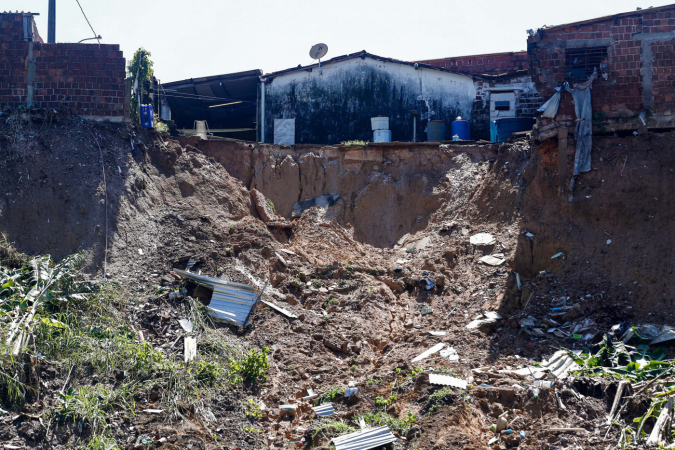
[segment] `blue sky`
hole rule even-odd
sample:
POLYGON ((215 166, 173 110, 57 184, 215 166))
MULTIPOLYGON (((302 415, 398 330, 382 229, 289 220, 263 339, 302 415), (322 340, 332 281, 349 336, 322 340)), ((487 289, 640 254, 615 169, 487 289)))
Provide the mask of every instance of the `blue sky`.
MULTIPOLYGON (((571 22, 634 10, 638 7, 661 6, 670 2, 653 0, 646 3, 641 0, 569 0, 563 2, 524 0, 479 0, 469 1, 447 0, 312 0, 190 0, 79 0, 96 33, 103 36, 102 43, 119 43, 127 59, 141 46, 152 53, 156 75, 162 82, 255 69, 270 72, 312 62, 308 53, 312 45, 321 42, 329 46, 327 58, 363 50, 383 56, 406 60, 416 60, 484 53, 526 50, 526 29, 571 22)), ((57 42, 75 42, 93 35, 75 0, 57 0, 57 42)), ((47 0, 3 0, 1 9, 38 12, 37 24, 42 38, 47 39, 47 0)))

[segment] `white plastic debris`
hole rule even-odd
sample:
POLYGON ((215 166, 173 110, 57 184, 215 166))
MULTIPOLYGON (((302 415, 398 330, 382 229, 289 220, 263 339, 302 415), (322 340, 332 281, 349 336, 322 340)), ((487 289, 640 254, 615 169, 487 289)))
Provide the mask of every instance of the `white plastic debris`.
POLYGON ((197 355, 197 344, 195 338, 186 337, 184 340, 184 362, 187 363, 193 360, 197 355))
POLYGON ((415 362, 420 361, 427 358, 428 357, 444 348, 446 344, 444 343, 439 343, 411 360, 411 362, 415 362))
POLYGON ((506 261, 503 254, 496 254, 492 255, 487 255, 480 258, 479 261, 485 264, 493 266, 498 266, 502 264, 506 261))
POLYGON ((495 238, 491 234, 482 232, 484 233, 479 233, 474 235, 470 237, 470 244, 478 246, 487 246, 496 244, 495 238))
POLYGON ((447 360, 451 362, 455 362, 459 361, 459 356, 456 350, 452 347, 448 347, 440 351, 440 356, 447 359, 447 360))
POLYGON ((192 322, 188 319, 181 319, 180 318, 179 323, 184 330, 189 333, 193 331, 194 326, 192 322))
POLYGON ((462 389, 466 389, 468 385, 467 381, 455 377, 431 373, 429 375, 429 383, 432 384, 443 385, 460 388, 462 389))

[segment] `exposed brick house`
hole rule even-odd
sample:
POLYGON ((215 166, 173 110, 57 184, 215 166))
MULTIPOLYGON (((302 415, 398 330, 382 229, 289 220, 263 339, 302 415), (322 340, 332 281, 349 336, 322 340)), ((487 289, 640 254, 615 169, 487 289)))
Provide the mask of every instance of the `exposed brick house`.
MULTIPOLYGON (((655 128, 669 128, 675 126, 675 60, 674 56, 675 32, 675 4, 661 7, 645 9, 568 24, 542 28, 528 38, 529 71, 539 91, 546 100, 554 93, 554 89, 566 80, 571 83, 585 80, 597 69, 599 77, 592 84, 592 107, 594 114, 594 132, 625 130, 634 130, 642 127, 655 128)), ((569 106, 570 96, 566 95, 561 104, 561 113, 573 111, 569 106)))
POLYGON ((534 117, 536 109, 540 107, 543 101, 536 89, 528 71, 529 67, 529 59, 527 51, 464 56, 420 61, 433 66, 476 76, 475 81, 477 95, 474 103, 471 121, 472 125, 472 133, 475 138, 489 139, 490 133, 489 121, 501 117, 534 117))
POLYGON ((0 107, 8 106, 15 107, 19 106, 43 108, 54 107, 67 107, 74 113, 93 119, 122 120, 124 116, 125 86, 125 60, 118 45, 102 44, 44 43, 39 35, 31 13, 0 13, 0 107))

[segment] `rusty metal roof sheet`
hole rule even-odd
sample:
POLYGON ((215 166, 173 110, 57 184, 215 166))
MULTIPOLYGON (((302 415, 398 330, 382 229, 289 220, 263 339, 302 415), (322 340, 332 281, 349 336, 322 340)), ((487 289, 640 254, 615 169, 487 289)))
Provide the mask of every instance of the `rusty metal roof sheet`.
POLYGON ((378 447, 398 440, 391 432, 387 426, 373 428, 367 429, 339 437, 332 439, 332 441, 335 446, 336 450, 366 450, 378 447))
POLYGON ((174 269, 174 272, 184 278, 190 279, 196 283, 212 290, 213 292, 210 304, 207 307, 209 314, 216 320, 225 322, 240 326, 245 326, 248 320, 251 310, 257 301, 258 295, 253 287, 248 285, 200 275, 176 269, 174 269))

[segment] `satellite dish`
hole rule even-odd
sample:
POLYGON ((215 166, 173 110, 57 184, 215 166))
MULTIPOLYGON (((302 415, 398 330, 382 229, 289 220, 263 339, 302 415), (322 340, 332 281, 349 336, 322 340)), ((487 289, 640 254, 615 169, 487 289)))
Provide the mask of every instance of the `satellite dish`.
POLYGON ((314 45, 310 50, 309 54, 312 59, 319 60, 325 56, 327 54, 328 48, 326 44, 319 43, 319 44, 314 45))

